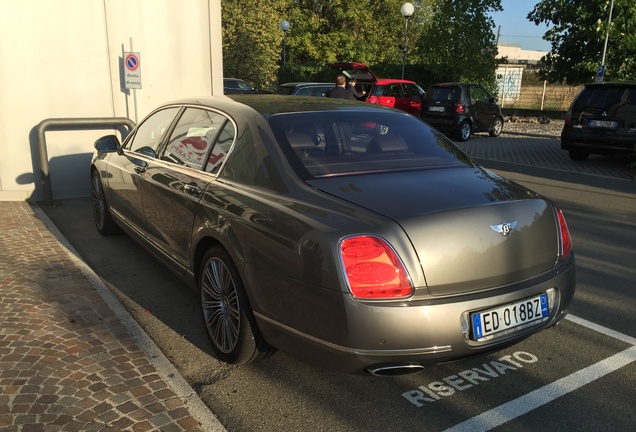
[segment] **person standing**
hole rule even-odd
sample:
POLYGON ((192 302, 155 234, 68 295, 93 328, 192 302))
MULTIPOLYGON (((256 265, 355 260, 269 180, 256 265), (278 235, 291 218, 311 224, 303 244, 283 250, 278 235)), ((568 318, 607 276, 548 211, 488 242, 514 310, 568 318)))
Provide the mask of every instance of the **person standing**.
POLYGON ((357 79, 353 76, 346 87, 352 94, 355 98, 355 99, 359 100, 363 98, 366 94, 367 93, 363 90, 362 92, 357 92, 356 87, 357 79))
POLYGON ((351 100, 357 100, 354 96, 351 91, 346 88, 346 77, 341 74, 336 77, 336 86, 332 89, 326 92, 326 97, 333 98, 337 98, 351 100))

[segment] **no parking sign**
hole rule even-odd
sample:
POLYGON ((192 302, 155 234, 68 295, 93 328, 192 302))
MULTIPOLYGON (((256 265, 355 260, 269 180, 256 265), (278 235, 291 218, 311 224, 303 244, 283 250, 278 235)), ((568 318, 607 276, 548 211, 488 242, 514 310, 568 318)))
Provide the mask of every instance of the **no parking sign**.
POLYGON ((124 77, 125 89, 141 89, 142 87, 141 81, 140 62, 140 56, 139 52, 124 52, 124 66, 125 70, 124 77))

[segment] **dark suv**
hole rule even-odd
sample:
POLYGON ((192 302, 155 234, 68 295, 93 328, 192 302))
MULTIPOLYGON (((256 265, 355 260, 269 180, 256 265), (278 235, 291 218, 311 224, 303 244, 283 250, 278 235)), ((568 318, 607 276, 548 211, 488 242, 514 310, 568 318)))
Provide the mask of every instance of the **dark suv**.
POLYGON ((636 152, 636 80, 625 82, 612 82, 586 85, 579 95, 575 98, 567 113, 561 137, 561 148, 569 151, 570 159, 578 161, 584 160, 591 154, 619 154, 630 155, 636 152))
POLYGON ((440 83, 432 86, 426 91, 420 115, 422 119, 443 133, 455 136, 458 141, 467 141, 473 132, 489 132, 491 136, 498 136, 503 128, 503 118, 500 107, 497 103, 496 98, 492 97, 482 85, 470 83, 440 83))

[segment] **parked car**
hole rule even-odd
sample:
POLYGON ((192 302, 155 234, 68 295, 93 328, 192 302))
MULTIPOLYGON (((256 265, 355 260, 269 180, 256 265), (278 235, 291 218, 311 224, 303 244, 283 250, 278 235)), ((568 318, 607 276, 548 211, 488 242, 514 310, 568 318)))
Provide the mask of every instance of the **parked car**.
POLYGON ((613 154, 632 155, 636 154, 636 80, 625 82, 612 82, 586 85, 572 103, 567 113, 561 136, 561 148, 568 151, 572 160, 581 161, 586 159, 591 154, 600 154, 609 155, 613 154))
POLYGON ((382 106, 328 98, 297 98, 275 95, 232 95, 181 100, 158 107, 139 123, 122 144, 113 134, 98 139, 91 167, 93 212, 97 231, 106 236, 124 230, 200 293, 203 320, 216 357, 226 363, 243 364, 269 356, 275 347, 334 371, 387 375, 415 372, 432 365, 478 355, 505 348, 559 322, 575 294, 575 262, 570 235, 562 212, 550 200, 476 165, 453 143, 415 116, 382 106))
POLYGON ((309 82, 294 82, 292 83, 286 83, 278 86, 274 93, 284 95, 308 96, 326 97, 326 92, 334 88, 335 84, 333 83, 309 82))
POLYGON ((234 78, 223 78, 224 90, 224 94, 271 94, 272 92, 270 91, 259 89, 247 82, 243 80, 234 78))
POLYGON ((424 99, 421 112, 421 118, 432 126, 444 133, 454 137, 459 141, 467 141, 473 132, 487 132, 494 137, 499 136, 503 128, 503 117, 500 107, 497 103, 496 98, 492 97, 482 85, 470 83, 442 83, 433 85, 427 89, 424 99))
POLYGON ((365 64, 354 62, 352 63, 335 63, 327 65, 332 69, 338 70, 345 75, 348 79, 355 78, 357 82, 356 88, 358 92, 364 91, 366 95, 361 100, 372 103, 400 109, 414 115, 419 116, 423 97, 425 92, 415 81, 386 78, 379 78, 369 70, 365 64))

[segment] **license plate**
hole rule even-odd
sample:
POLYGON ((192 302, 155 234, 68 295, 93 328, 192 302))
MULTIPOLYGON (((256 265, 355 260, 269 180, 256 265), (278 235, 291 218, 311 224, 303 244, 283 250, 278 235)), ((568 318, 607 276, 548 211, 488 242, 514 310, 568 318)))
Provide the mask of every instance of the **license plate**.
POLYGON ((475 340, 484 340, 494 337, 494 335, 502 333, 507 334, 525 327, 527 324, 542 320, 549 316, 548 302, 546 293, 539 296, 527 299, 511 304, 472 314, 471 318, 473 330, 473 336, 475 340))
POLYGON ((445 110, 446 109, 442 106, 430 106, 429 108, 428 106, 428 111, 431 112, 444 112, 445 110))
POLYGON ((588 124, 589 127, 594 128, 606 128, 615 129, 618 127, 618 123, 616 121, 600 120, 590 120, 588 124))

